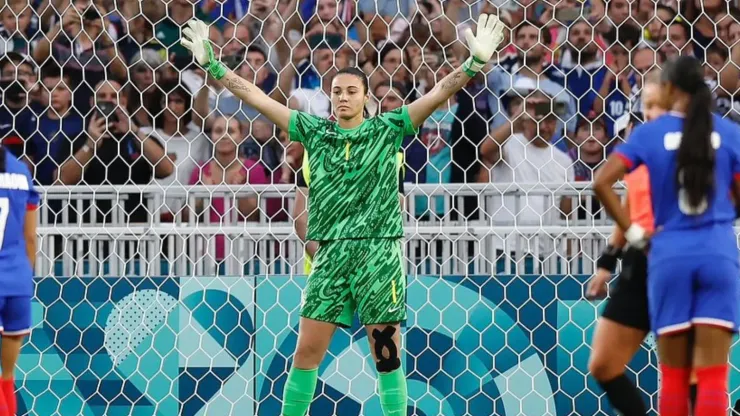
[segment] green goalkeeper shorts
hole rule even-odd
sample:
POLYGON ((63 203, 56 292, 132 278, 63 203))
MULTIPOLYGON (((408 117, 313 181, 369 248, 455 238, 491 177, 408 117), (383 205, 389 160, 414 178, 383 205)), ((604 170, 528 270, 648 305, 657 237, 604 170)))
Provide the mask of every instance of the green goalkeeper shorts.
POLYGON ((322 242, 313 261, 313 267, 303 294, 301 316, 309 319, 331 323, 345 327, 351 326, 355 311, 359 314, 360 322, 364 325, 402 322, 406 319, 406 276, 403 265, 402 242, 398 239, 349 239, 322 242))

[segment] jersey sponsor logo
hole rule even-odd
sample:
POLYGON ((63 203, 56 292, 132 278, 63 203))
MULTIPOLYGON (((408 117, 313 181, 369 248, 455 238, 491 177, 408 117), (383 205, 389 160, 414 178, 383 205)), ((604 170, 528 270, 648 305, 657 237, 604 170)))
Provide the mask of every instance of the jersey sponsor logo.
POLYGON ((4 189, 19 190, 29 190, 29 184, 28 179, 25 175, 21 174, 13 173, 0 173, 0 188, 4 189))

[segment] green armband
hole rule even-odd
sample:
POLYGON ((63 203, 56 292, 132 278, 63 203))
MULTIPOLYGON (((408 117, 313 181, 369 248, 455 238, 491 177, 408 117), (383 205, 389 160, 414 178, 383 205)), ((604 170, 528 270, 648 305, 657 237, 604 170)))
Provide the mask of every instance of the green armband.
POLYGON ((208 56, 208 63, 204 68, 214 79, 219 80, 225 76, 227 69, 223 63, 216 59, 214 51, 212 46, 209 40, 204 40, 204 44, 205 50, 208 56))
POLYGON ((225 76, 227 69, 224 64, 217 60, 214 61, 211 61, 208 65, 206 69, 207 71, 214 79, 219 80, 225 76))
POLYGON ((462 68, 465 73, 472 78, 482 69, 485 64, 485 62, 478 59, 474 56, 471 56, 463 63, 462 68))

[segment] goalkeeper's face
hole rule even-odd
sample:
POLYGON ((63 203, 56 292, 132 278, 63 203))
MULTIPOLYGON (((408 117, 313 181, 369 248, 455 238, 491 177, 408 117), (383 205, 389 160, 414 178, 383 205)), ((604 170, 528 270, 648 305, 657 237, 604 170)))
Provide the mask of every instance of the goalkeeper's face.
POLYGON ((333 109, 337 118, 346 119, 352 119, 363 113, 364 108, 368 100, 368 94, 362 81, 359 77, 351 74, 342 73, 334 77, 332 84, 331 100, 333 109))

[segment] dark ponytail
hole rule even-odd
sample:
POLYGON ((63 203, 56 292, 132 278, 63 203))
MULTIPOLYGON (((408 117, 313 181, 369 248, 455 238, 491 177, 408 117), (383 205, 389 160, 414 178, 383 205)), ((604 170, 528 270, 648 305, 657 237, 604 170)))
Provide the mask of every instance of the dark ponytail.
POLYGON ((0 173, 3 173, 7 171, 6 160, 6 149, 4 146, 0 145, 0 173))
POLYGON ((676 181, 678 187, 684 189, 686 201, 691 208, 699 208, 708 199, 714 190, 715 150, 712 144, 711 137, 714 130, 712 111, 712 92, 703 80, 703 70, 700 62, 692 57, 681 56, 665 65, 662 78, 665 82, 669 83, 689 96, 689 102, 683 123, 681 143, 677 152, 676 181))
POLYGON ((713 192, 714 188, 715 151, 710 140, 713 130, 713 121, 711 112, 712 104, 712 93, 708 86, 702 85, 691 97, 683 125, 682 138, 677 154, 677 168, 676 179, 686 192, 687 201, 691 207, 696 208, 713 192))

